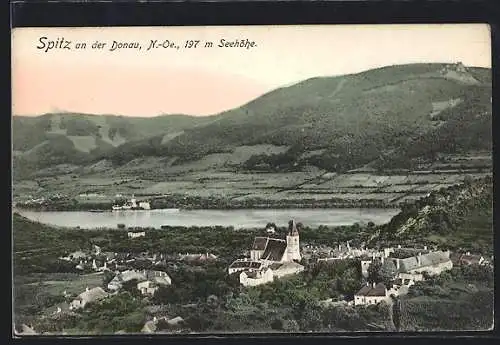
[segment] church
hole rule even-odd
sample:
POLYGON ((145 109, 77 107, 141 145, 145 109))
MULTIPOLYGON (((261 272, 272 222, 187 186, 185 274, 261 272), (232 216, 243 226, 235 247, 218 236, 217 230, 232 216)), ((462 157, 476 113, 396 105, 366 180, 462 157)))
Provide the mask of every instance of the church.
POLYGON ((240 271, 240 282, 246 286, 251 286, 260 285, 274 280, 274 278, 278 278, 286 275, 293 274, 303 271, 304 267, 297 262, 301 260, 299 233, 295 221, 291 220, 289 223, 289 230, 285 239, 266 237, 256 237, 250 251, 250 258, 238 259, 231 264, 228 269, 229 275, 240 271))

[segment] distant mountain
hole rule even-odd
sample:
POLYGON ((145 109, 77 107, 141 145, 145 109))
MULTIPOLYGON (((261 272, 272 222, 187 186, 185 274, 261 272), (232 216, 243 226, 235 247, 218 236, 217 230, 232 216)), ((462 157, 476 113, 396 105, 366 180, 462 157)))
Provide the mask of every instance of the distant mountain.
POLYGON ((176 164, 199 159, 213 153, 233 152, 238 146, 268 144, 290 147, 287 152, 272 155, 256 154, 239 168, 248 170, 266 167, 275 170, 312 165, 331 171, 342 171, 365 167, 376 169, 395 168, 410 168, 422 159, 433 160, 441 153, 458 153, 479 150, 491 150, 491 69, 466 67, 461 64, 411 64, 381 68, 345 76, 313 78, 288 87, 281 88, 264 95, 238 108, 208 118, 176 117, 167 116, 150 119, 136 119, 114 117, 72 116, 75 120, 56 120, 64 115, 48 115, 38 118, 37 124, 29 124, 33 119, 20 118, 14 126, 14 149, 19 151, 24 160, 40 160, 40 156, 29 150, 43 151, 46 158, 45 164, 53 164, 59 156, 59 163, 69 158, 71 150, 78 157, 83 154, 92 159, 110 159, 116 164, 123 164, 139 156, 154 156, 176 158, 176 164), (58 138, 53 137, 62 131, 58 138))
POLYGON ((13 149, 14 163, 18 168, 30 170, 62 163, 70 163, 79 164, 92 161, 101 155, 125 144, 157 136, 163 139, 181 134, 184 130, 201 124, 205 124, 211 121, 212 117, 199 117, 183 115, 167 115, 150 118, 131 117, 108 115, 96 115, 72 113, 51 113, 36 117, 16 116, 12 117, 13 137, 13 149))

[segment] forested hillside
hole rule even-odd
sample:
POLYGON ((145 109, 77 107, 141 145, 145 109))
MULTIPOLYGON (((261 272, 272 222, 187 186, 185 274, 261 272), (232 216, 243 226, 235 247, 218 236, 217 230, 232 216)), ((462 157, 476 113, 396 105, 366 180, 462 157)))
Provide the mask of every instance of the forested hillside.
POLYGON ((488 255, 493 255, 493 181, 491 177, 473 181, 467 180, 464 184, 450 187, 430 194, 429 196, 408 205, 387 224, 381 227, 376 235, 371 238, 372 243, 412 244, 419 243, 442 246, 454 250, 459 249, 482 253, 488 255))
POLYGON ((176 165, 198 160, 212 153, 231 152, 244 145, 273 145, 290 148, 286 152, 268 155, 257 153, 238 167, 242 170, 254 170, 266 166, 274 170, 284 170, 309 165, 336 172, 365 167, 378 169, 411 168, 423 161, 436 161, 440 154, 455 154, 491 150, 491 73, 489 69, 466 67, 460 64, 414 64, 380 68, 352 75, 314 78, 270 92, 238 108, 210 117, 197 117, 173 115, 150 118, 131 118, 112 116, 95 116, 76 114, 49 114, 35 118, 14 117, 13 129, 15 161, 15 170, 29 172, 37 168, 63 163, 81 164, 106 159, 120 165, 142 156, 168 157, 176 160, 176 165))

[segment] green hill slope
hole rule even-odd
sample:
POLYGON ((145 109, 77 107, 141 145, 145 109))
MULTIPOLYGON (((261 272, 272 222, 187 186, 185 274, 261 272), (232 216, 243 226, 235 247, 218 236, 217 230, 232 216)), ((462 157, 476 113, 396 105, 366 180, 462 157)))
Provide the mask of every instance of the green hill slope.
MULTIPOLYGON (((386 67, 348 76, 315 78, 271 92, 239 108, 221 114, 208 124, 188 129, 182 134, 161 145, 157 142, 144 142, 134 146, 135 151, 141 151, 140 147, 154 155, 180 157, 179 162, 198 159, 210 153, 228 152, 241 145, 273 144, 291 146, 292 150, 282 157, 255 157, 254 164, 265 163, 278 168, 284 160, 294 165, 311 164, 335 171, 357 168, 369 163, 382 167, 390 165, 383 159, 387 157, 398 166, 408 166, 410 161, 398 162, 399 157, 425 157, 430 151, 450 152, 491 149, 491 83, 488 79, 487 70, 464 67, 460 65, 428 64, 411 65, 386 67), (467 118, 467 126, 472 124, 478 114, 482 114, 473 132, 461 131, 463 118, 467 118), (299 159, 303 153, 323 149, 322 153, 299 159), (464 144, 447 147, 443 144, 451 141, 464 144), (433 144, 435 137, 442 138, 437 144, 433 144)), ((122 157, 125 146, 114 150, 114 156, 122 157)))
POLYGON ((91 161, 111 150, 124 144, 156 136, 160 137, 177 135, 188 128, 211 121, 211 118, 204 118, 182 115, 168 115, 151 118, 144 118, 104 115, 97 115, 66 113, 55 113, 34 117, 14 116, 12 121, 13 135, 14 164, 17 168, 17 172, 27 171, 56 164, 67 163, 74 163, 78 164, 91 161))
POLYGON ((240 169, 251 170, 266 165, 274 171, 311 164, 330 171, 343 171, 367 166, 373 168, 410 168, 422 160, 435 160, 440 153, 456 153, 491 150, 491 70, 465 67, 460 64, 412 64, 380 68, 352 75, 315 78, 270 92, 238 108, 210 117, 167 116, 150 119, 106 116, 100 117, 83 115, 73 116, 57 114, 46 115, 35 119, 19 118, 14 125, 14 148, 18 162, 34 162, 36 166, 52 164, 56 161, 78 161, 82 155, 88 160, 110 159, 116 164, 123 164, 139 156, 155 156, 176 158, 176 164, 197 160, 213 153, 231 152, 239 146, 269 144, 291 147, 288 152, 272 155, 253 155, 240 169), (66 146, 63 151, 57 146, 64 141, 66 146))
POLYGON ((387 224, 381 227, 379 232, 372 236, 371 242, 411 245, 416 243, 421 244, 435 245, 455 250, 459 249, 482 253, 488 255, 493 255, 493 181, 491 177, 472 181, 468 180, 464 184, 455 186, 431 193, 428 197, 417 201, 407 206, 387 224))

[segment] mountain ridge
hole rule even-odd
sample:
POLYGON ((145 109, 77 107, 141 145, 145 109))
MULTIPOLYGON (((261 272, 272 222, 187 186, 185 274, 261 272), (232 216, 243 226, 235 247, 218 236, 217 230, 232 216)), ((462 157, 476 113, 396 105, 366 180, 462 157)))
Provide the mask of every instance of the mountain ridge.
POLYGON ((175 157, 177 164, 195 161, 211 154, 232 152, 237 147, 248 145, 273 145, 291 147, 288 152, 275 155, 257 155, 239 168, 250 170, 264 166, 279 171, 293 166, 312 165, 331 171, 342 171, 359 168, 368 164, 375 168, 398 167, 410 167, 415 164, 406 159, 409 151, 417 159, 428 156, 433 160, 434 151, 487 150, 491 145, 491 122, 491 69, 466 67, 461 64, 405 64, 374 69, 342 76, 310 78, 286 87, 277 88, 237 108, 209 116, 170 115, 142 118, 120 116, 78 115, 78 119, 67 120, 68 114, 45 114, 36 118, 40 123, 31 128, 26 117, 13 117, 15 158, 18 166, 30 166, 27 171, 60 163, 86 164, 105 159, 121 165, 139 156, 175 157), (456 133, 461 121, 470 125, 474 124, 478 113, 485 114, 472 134, 456 133), (442 147, 448 141, 452 142, 456 136, 466 139, 469 147, 455 148, 442 147), (54 130, 51 119, 59 118, 67 126, 65 134, 61 128, 54 130), (442 137, 443 145, 433 145, 436 136, 442 137), (28 150, 46 142, 35 154, 28 150), (322 154, 314 154, 306 159, 299 158, 322 149, 322 154), (484 142, 474 142, 473 137, 485 138, 484 142), (413 152, 415 146, 421 147, 421 152, 413 152))

